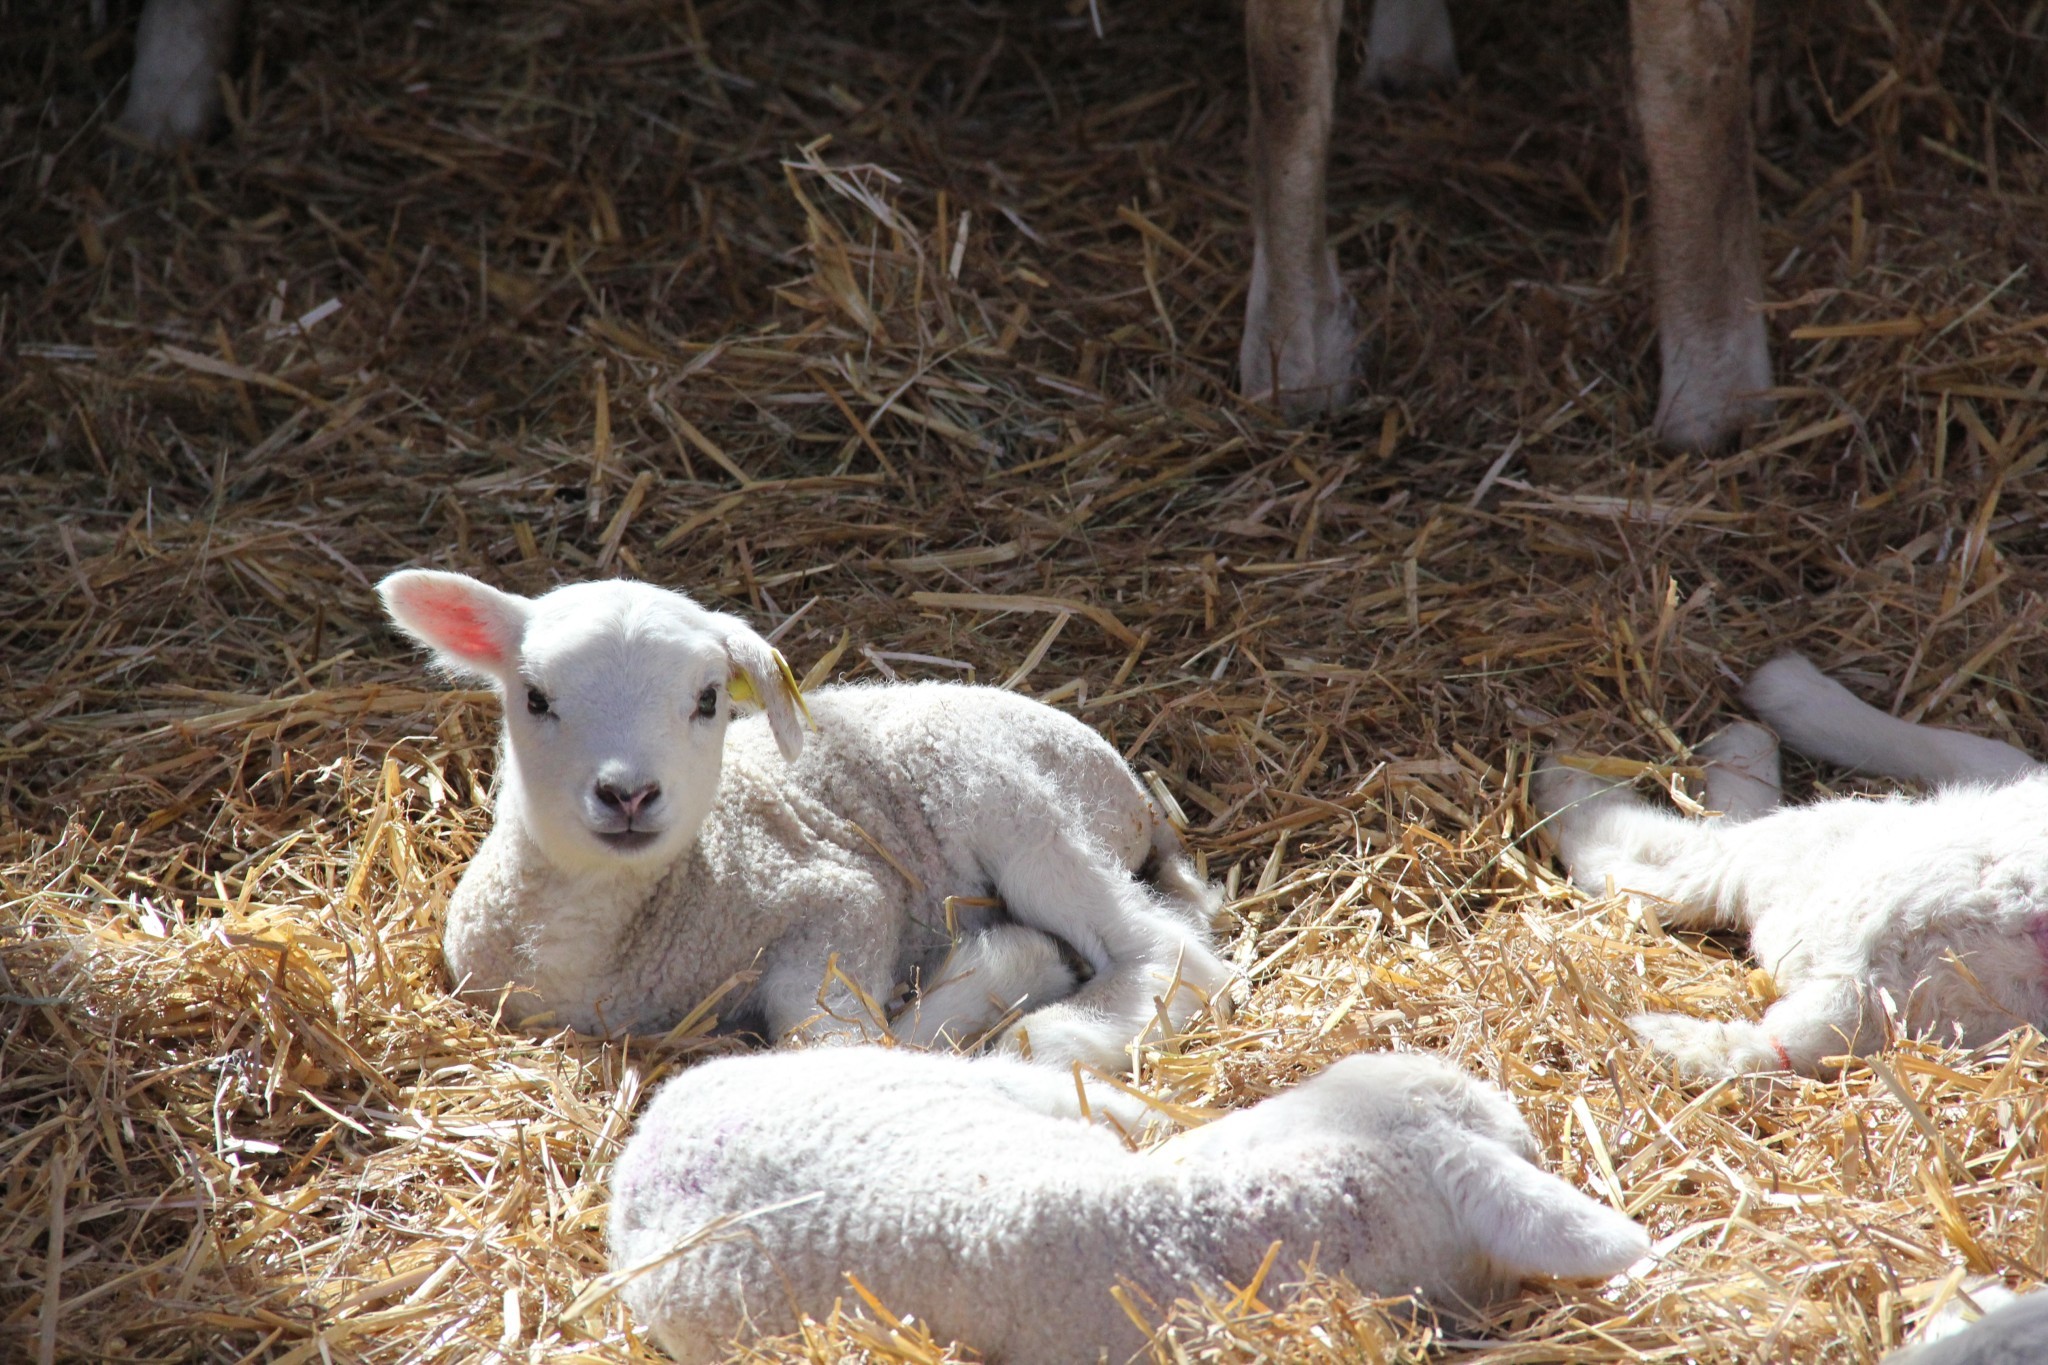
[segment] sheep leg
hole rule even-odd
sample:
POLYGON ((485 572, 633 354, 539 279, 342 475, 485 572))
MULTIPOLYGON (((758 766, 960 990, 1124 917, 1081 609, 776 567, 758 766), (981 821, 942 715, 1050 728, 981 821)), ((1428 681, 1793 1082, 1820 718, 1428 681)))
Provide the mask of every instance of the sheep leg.
POLYGON ((1998 740, 1900 720, 1864 702, 1800 655, 1785 655, 1761 667, 1744 689, 1744 701, 1782 736, 1786 744, 1802 754, 1855 769, 1892 777, 1937 783, 2000 782, 2038 770, 2040 765, 2027 754, 1998 740))
POLYGON ((753 997, 769 1036, 775 1040, 793 1035, 813 1041, 858 1042, 880 1040, 890 1032, 882 1009, 895 984, 893 962, 881 954, 847 954, 842 945, 831 947, 806 941, 779 945, 765 964, 753 997))
POLYGON ((1803 982, 1771 1005, 1760 1022, 1704 1020, 1675 1014, 1640 1014, 1627 1022, 1652 1048, 1668 1056, 1683 1075, 1711 1079, 1774 1071, 1790 1071, 1810 1076, 1822 1073, 1821 1058, 1847 1054, 1864 1055, 1882 1045, 1885 1032, 1881 1014, 1871 1006, 1860 983, 1840 977, 1803 982))
POLYGON ((220 112, 219 76, 233 49, 241 0, 148 0, 138 24, 135 59, 127 101, 116 125, 119 129, 152 149, 164 150, 204 137, 220 112))
POLYGON ((1747 926, 1733 894, 1737 879, 1727 857, 1721 822, 1691 820, 1652 807, 1633 796, 1626 784, 1555 763, 1534 774, 1531 793, 1573 882, 1592 895, 1604 894, 1608 885, 1657 900, 1666 920, 1683 926, 1703 928, 1747 926))
POLYGON ((970 1045, 1016 1011, 1036 1008, 1072 994, 1076 983, 1055 942, 1047 935, 1020 925, 1002 924, 963 938, 928 984, 922 984, 904 1014, 894 1021, 893 1031, 899 1039, 921 1047, 957 1048, 970 1045))
POLYGON ((1630 0, 1634 78, 1648 164, 1656 299, 1662 375, 1656 430, 1662 442, 1686 450, 1712 448, 1770 409, 1762 394, 1772 382, 1764 318, 1757 200, 1754 183, 1749 71, 1753 0, 1630 0))
POLYGON ((1247 38, 1251 103, 1250 152, 1254 254, 1240 357, 1240 383, 1248 400, 1274 403, 1292 417, 1344 406, 1352 395, 1356 338, 1353 304, 1340 279, 1326 232, 1326 169, 1342 11, 1342 0, 1247 0, 1247 38))
POLYGON ((1749 721, 1735 721, 1695 748, 1696 755, 1705 761, 1704 804, 1730 820, 1745 820, 1774 810, 1783 803, 1779 741, 1768 728, 1749 721))
POLYGON ((1109 1070, 1127 1066, 1127 1047, 1158 1021, 1162 1001, 1168 1027, 1178 1030, 1231 981, 1231 969, 1211 950, 1205 934, 1158 901, 1111 857, 1059 834, 1034 847, 1010 846, 992 879, 1016 921, 1064 939, 1088 960, 1096 974, 1067 1000, 1030 1012, 1006 1034, 1006 1041, 1040 1059, 1057 1062, 1080 1061, 1109 1070))
POLYGON ((1368 86, 1393 94, 1455 83, 1459 74, 1452 25, 1445 0, 1376 0, 1372 7, 1364 79, 1368 86))

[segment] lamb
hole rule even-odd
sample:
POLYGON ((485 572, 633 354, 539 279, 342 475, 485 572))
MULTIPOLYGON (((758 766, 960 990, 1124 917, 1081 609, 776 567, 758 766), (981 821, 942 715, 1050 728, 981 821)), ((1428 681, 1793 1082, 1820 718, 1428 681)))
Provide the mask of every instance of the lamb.
POLYGON ((906 980, 924 987, 894 1029, 915 1044, 966 1043, 1021 1007, 1005 1041, 1042 1059, 1116 1068, 1148 1028, 1180 1029, 1232 979, 1206 933, 1219 899, 1188 864, 1175 835, 1116 751, 1091 729, 1052 708, 998 689, 946 684, 826 687, 808 700, 816 731, 807 740, 796 683, 782 657, 744 622, 652 585, 620 580, 570 585, 529 600, 459 574, 408 569, 378 586, 390 617, 452 672, 489 682, 505 710, 496 822, 462 877, 448 908, 443 952, 460 991, 518 1018, 595 1033, 668 1029, 731 982, 721 1008, 771 1037, 862 1038, 886 1033, 881 1004, 906 980), (732 702, 752 699, 764 713, 735 719, 732 702), (1081 984, 1065 952, 1091 975, 1081 984))
POLYGON ((1130 1359, 1146 1339, 1111 1292, 1119 1286, 1156 1321, 1175 1300, 1253 1283, 1276 1241, 1282 1270, 1307 1262, 1373 1296, 1410 1294, 1453 1313, 1506 1295, 1524 1275, 1609 1276, 1644 1256, 1648 1238, 1630 1219, 1539 1169, 1531 1131, 1504 1095, 1431 1058, 1385 1054, 1349 1057, 1290 1090, 1138 1153, 1106 1126, 1077 1119, 1071 1079, 1003 1057, 961 1058, 861 1047, 832 1054, 811 1050, 714 1060, 679 1075, 654 1097, 614 1169, 608 1236, 621 1296, 655 1342, 682 1362, 719 1360, 742 1331, 789 1332, 800 1314, 823 1320, 853 1275, 893 1313, 918 1317, 940 1341, 959 1340, 1008 1365, 1130 1359))
MULTIPOLYGON (((1744 692, 1747 703, 1792 744, 1817 757, 1866 770, 1948 784, 1921 798, 1839 799, 1778 811, 1741 810, 1747 819, 1689 820, 1651 807, 1586 771, 1558 764, 1539 772, 1532 789, 1576 884, 1597 893, 1609 884, 1654 903, 1667 922, 1693 928, 1742 928, 1779 993, 1760 1022, 1715 1022, 1668 1014, 1640 1014, 1631 1026, 1687 1074, 1710 1079, 1777 1070, 1829 1075, 1824 1059, 1879 1051, 1895 1026, 1979 1046, 2022 1024, 2048 1026, 2048 772, 2007 744, 1897 720, 1860 701, 1801 657, 1786 655, 1761 669, 1744 692)), ((1738 775, 1748 792, 1776 785, 1770 732, 1745 724, 1732 743, 1763 776, 1738 775)), ((1726 768, 1709 763, 1708 805, 1722 804, 1732 780, 1726 768)))

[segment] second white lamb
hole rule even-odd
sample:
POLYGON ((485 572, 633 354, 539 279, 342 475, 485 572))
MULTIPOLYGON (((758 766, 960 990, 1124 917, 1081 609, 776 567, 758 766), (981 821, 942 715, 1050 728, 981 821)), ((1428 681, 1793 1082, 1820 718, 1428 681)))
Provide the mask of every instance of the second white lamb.
POLYGON ((1130 1312, 1156 1323, 1177 1300, 1251 1286, 1279 1242, 1262 1296, 1278 1306, 1305 1262, 1374 1296, 1410 1295, 1455 1314, 1506 1296, 1523 1276, 1608 1277, 1644 1256, 1649 1240, 1629 1218, 1538 1168, 1531 1130, 1503 1094, 1432 1058, 1383 1054, 1347 1058, 1290 1090, 1138 1153, 1106 1126, 1079 1119, 1073 1079, 1002 1057, 960 1058, 860 1047, 712 1060, 672 1080, 651 1102, 613 1172, 609 1243, 621 1294, 645 1332, 682 1362, 722 1360, 736 1336, 793 1331, 800 1315, 823 1321, 854 1278, 895 1315, 915 1315, 942 1342, 958 1340, 1007 1365, 1058 1365, 1131 1359, 1147 1342, 1130 1312))
POLYGON ((1976 1047, 2026 1023, 2048 1028, 2048 773, 2009 744, 1895 719, 1861 701, 1802 657, 1785 656, 1761 668, 1744 693, 1749 706, 1801 752, 1855 769, 1947 784, 1922 797, 1841 798, 1775 811, 1776 744, 1767 730, 1748 724, 1731 727, 1720 742, 1740 760, 1724 765, 1709 754, 1707 805, 1732 811, 1727 819, 1690 819, 1650 806, 1619 784, 1558 762, 1537 774, 1532 792, 1576 884, 1596 894, 1611 886, 1652 904, 1665 923, 1688 928, 1741 928, 1778 993, 1760 1022, 1706 1020, 1671 1014, 1641 1014, 1631 1026, 1687 1073, 1712 1078, 1779 1070, 1824 1075, 1824 1058, 1877 1052, 1900 1030, 1976 1047))

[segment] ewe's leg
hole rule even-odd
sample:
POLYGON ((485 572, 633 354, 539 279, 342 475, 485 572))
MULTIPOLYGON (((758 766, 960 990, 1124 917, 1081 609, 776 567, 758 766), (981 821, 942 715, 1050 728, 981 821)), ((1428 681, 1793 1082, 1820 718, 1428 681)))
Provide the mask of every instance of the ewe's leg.
POLYGON ((1014 1011, 1035 1009, 1073 994, 1076 982, 1053 939, 1035 929, 1005 924, 962 938, 941 968, 921 987, 904 1014, 895 1021, 892 1031, 901 1039, 919 1046, 959 1047, 974 1042, 1014 1011))
POLYGON ((1342 286, 1325 229, 1325 183, 1342 0, 1247 0, 1247 28, 1251 114, 1249 142, 1254 258, 1240 358, 1240 383, 1247 398, 1274 403, 1290 415, 1311 414, 1347 404, 1352 392, 1355 340, 1352 302, 1342 286))
POLYGON ((1058 833, 1030 847, 1012 846, 993 870, 996 889, 1018 921, 1064 939, 1089 961, 1096 974, 1067 1000, 1027 1014, 1007 1035, 1014 1046, 1028 1046, 1034 1057, 1057 1062, 1080 1060, 1109 1070, 1122 1068, 1127 1045, 1154 1025, 1162 998, 1169 1026, 1179 1029, 1231 981, 1231 970, 1209 947, 1207 936, 1157 900, 1108 856, 1058 833))
POLYGON ((1753 143, 1749 74, 1752 0, 1631 0, 1633 60, 1638 107, 1649 167, 1655 286, 1662 373, 1656 432, 1668 445, 1684 448, 1711 448, 1769 409, 1758 394, 1772 383, 1763 316, 1757 201, 1751 164, 1753 143))
POLYGON ((1783 803, 1779 740, 1768 728, 1751 722, 1735 721, 1698 746, 1694 752, 1705 761, 1705 805, 1730 820, 1745 820, 1778 808, 1783 803))
POLYGON ((204 137, 220 111, 219 75, 232 51, 241 0, 147 0, 137 31, 135 62, 127 100, 117 126, 152 148, 165 149, 204 137))
POLYGON ((1364 79, 1369 86, 1389 92, 1401 92, 1454 83, 1459 75, 1452 27, 1446 0, 1376 0, 1372 7, 1364 79))
POLYGON ((1858 983, 1837 977, 1801 984, 1770 1006, 1759 1023, 1710 1021, 1672 1014, 1641 1014, 1628 1020, 1632 1028, 1656 1050, 1667 1055, 1684 1075, 1709 1079, 1787 1070, 1810 1076, 1822 1073, 1821 1058, 1848 1054, 1863 1055, 1882 1046, 1885 1035, 1882 1017, 1858 983))

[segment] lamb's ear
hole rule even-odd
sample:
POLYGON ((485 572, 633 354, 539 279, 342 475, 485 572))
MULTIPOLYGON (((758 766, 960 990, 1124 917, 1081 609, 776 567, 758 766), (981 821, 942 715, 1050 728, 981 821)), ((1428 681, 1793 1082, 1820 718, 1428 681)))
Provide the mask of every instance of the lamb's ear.
POLYGON ((502 680, 516 676, 521 638, 530 612, 530 600, 491 587, 467 575, 429 570, 404 570, 385 577, 377 588, 388 615, 401 630, 435 652, 440 662, 457 673, 502 680))
POLYGON ((1513 1274, 1574 1278, 1603 1277, 1618 1273, 1648 1253, 1649 1239, 1643 1229, 1624 1215, 1536 1167, 1502 1143, 1467 1132, 1452 1135, 1448 1150, 1439 1156, 1438 1182, 1467 1235, 1496 1263, 1513 1274))
POLYGON ((728 618, 724 645, 733 668, 727 691, 735 701, 756 703, 763 708, 784 759, 793 760, 801 753, 804 743, 804 724, 810 718, 796 678, 781 653, 736 618, 728 618))

